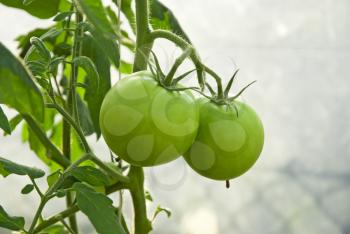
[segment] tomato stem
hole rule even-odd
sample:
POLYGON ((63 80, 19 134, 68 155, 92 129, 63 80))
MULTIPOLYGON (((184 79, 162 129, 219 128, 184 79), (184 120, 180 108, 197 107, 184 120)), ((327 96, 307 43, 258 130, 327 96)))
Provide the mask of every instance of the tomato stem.
MULTIPOLYGON (((75 84, 77 82, 78 72, 78 66, 73 62, 71 69, 70 79, 68 92, 67 103, 68 103, 67 108, 68 113, 73 116, 73 122, 80 128, 79 118, 78 113, 76 96, 77 96, 75 84)), ((71 7, 75 8, 76 12, 75 16, 76 18, 76 27, 74 33, 72 53, 72 61, 81 54, 82 42, 80 39, 81 35, 83 35, 82 27, 78 25, 83 21, 83 16, 78 10, 74 3, 73 3, 71 7)), ((63 131, 62 135, 63 139, 63 143, 62 147, 63 149, 63 153, 70 161, 71 155, 71 146, 70 148, 71 140, 71 128, 66 118, 63 118, 63 131)), ((71 228, 73 229, 75 233, 78 233, 78 227, 75 215, 69 216, 69 223, 71 228)), ((68 207, 72 206, 73 198, 71 192, 67 192, 66 203, 68 207)))
POLYGON ((138 0, 135 2, 136 6, 136 48, 134 62, 133 70, 134 72, 146 69, 150 51, 152 47, 153 42, 150 40, 148 40, 148 36, 150 32, 149 25, 149 11, 148 0, 138 0))
POLYGON ((165 85, 170 86, 173 80, 173 78, 178 68, 183 62, 193 51, 193 47, 192 46, 188 46, 183 52, 176 60, 166 77, 165 76, 164 83, 165 85))
POLYGON ((140 167, 132 166, 131 165, 130 170, 128 175, 130 179, 129 189, 132 199, 134 207, 135 223, 135 233, 138 234, 145 234, 150 233, 148 232, 152 230, 151 222, 148 220, 146 212, 145 193, 143 183, 144 185, 144 176, 143 169, 140 167))
POLYGON ((169 31, 158 29, 160 30, 155 30, 150 33, 149 36, 149 40, 153 42, 154 41, 159 38, 167 39, 168 40, 172 42, 183 50, 185 50, 190 47, 193 49, 193 53, 190 54, 190 57, 195 66, 197 70, 197 75, 198 83, 203 90, 204 86, 204 79, 203 72, 204 70, 199 56, 193 46, 185 40, 179 36, 169 31))
POLYGON ((211 69, 205 65, 203 65, 205 72, 206 72, 214 78, 217 84, 217 92, 218 98, 219 100, 224 99, 224 94, 223 90, 222 83, 221 79, 217 73, 216 73, 211 69))
MULTIPOLYGON (((136 12, 136 49, 134 62, 133 67, 134 72, 142 70, 146 70, 149 58, 149 55, 153 45, 153 40, 149 39, 150 30, 149 27, 149 4, 148 0, 135 0, 136 12)), ((129 176, 131 180, 129 190, 132 197, 135 215, 134 220, 135 230, 134 228, 136 234, 146 234, 152 229, 149 221, 147 217, 146 202, 144 195, 144 173, 142 167, 138 167, 130 166, 129 176)))

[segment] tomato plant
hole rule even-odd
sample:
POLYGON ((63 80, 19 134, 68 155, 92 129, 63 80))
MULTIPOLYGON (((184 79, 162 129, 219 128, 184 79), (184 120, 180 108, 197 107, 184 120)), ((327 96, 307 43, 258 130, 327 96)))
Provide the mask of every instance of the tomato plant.
POLYGON ((263 131, 261 122, 253 110, 247 105, 236 100, 239 95, 228 97, 228 92, 232 84, 234 76, 223 91, 220 77, 202 62, 199 55, 172 12, 158 0, 112 0, 108 6, 101 0, 49 0, 17 1, 0 0, 1 4, 22 10, 39 19, 52 19, 52 24, 46 28, 37 28, 17 37, 19 52, 18 58, 0 42, 0 127, 7 136, 17 128, 22 128, 22 139, 46 166, 47 176, 44 170, 22 164, 0 157, 0 174, 5 177, 11 174, 27 177, 29 183, 20 190, 23 195, 35 191, 39 202, 29 223, 24 217, 9 215, 16 211, 0 205, 0 227, 26 234, 45 233, 79 233, 79 221, 75 215, 79 210, 87 217, 98 234, 119 234, 130 233, 130 228, 137 234, 149 233, 157 215, 163 211, 170 217, 170 210, 158 206, 149 219, 146 200, 152 201, 150 193, 145 191, 143 167, 164 164, 184 154, 191 167, 202 175, 214 179, 227 180, 243 173, 255 162, 263 146, 263 131), (169 40, 182 50, 182 54, 176 59, 168 73, 164 74, 152 49, 159 38, 169 40), (99 140, 105 140, 111 151, 109 161, 102 161, 87 137, 94 135, 99 140), (56 202, 59 198, 66 199, 66 207, 49 218, 42 213, 49 202, 56 202), (129 191, 134 212, 134 220, 128 224, 123 208, 123 191, 129 191), (186 58, 192 61, 194 69, 175 78, 176 72, 186 58), (186 87, 180 83, 192 71, 196 71, 197 87, 186 87), (118 70, 120 80, 112 88, 111 79, 111 67, 118 70), (217 93, 206 83, 206 73, 214 78, 218 88, 217 93), (132 63, 121 54, 122 48, 135 56, 132 63), (118 205, 107 195, 119 193, 118 205), (6 107, 15 110, 17 114, 9 119, 6 107), (196 100, 192 92, 204 95, 204 100, 196 100), (46 188, 36 181, 46 176, 46 188), (207 147, 214 152, 214 162, 208 155, 207 147))

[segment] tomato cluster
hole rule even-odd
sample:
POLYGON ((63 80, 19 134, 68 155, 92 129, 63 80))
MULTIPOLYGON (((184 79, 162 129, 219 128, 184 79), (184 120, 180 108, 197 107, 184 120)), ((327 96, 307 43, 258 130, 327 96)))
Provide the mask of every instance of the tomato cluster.
POLYGON ((262 124, 257 114, 247 104, 234 100, 230 103, 236 107, 230 109, 228 105, 221 105, 205 98, 196 99, 189 90, 175 91, 163 87, 152 73, 146 71, 142 71, 130 75, 115 84, 106 96, 103 102, 100 114, 100 120, 101 130, 105 140, 111 150, 124 160, 133 165, 142 166, 154 166, 166 163, 175 159, 182 155, 193 170, 206 177, 217 180, 228 180, 239 176, 248 170, 257 160, 262 150, 264 139, 264 133, 262 124))

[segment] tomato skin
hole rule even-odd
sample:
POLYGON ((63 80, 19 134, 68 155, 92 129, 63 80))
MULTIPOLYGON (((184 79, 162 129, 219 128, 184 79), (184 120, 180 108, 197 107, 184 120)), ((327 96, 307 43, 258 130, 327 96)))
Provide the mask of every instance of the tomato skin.
POLYGON ((205 99, 200 99, 198 103, 200 111, 200 125, 196 139, 194 143, 189 150, 185 153, 184 157, 188 164, 197 172, 203 176, 216 180, 228 180, 237 177, 241 175, 251 168, 258 158, 262 150, 264 141, 264 133, 263 126, 259 118, 252 108, 243 102, 233 101, 238 110, 238 118, 236 111, 224 105, 218 105, 205 99))
POLYGON ((192 94, 188 91, 175 92, 166 90, 155 81, 151 73, 145 71, 141 71, 124 78, 115 84, 107 94, 102 104, 100 115, 100 125, 102 134, 107 144, 112 151, 126 161, 133 165, 140 166, 153 166, 166 163, 175 159, 187 151, 192 144, 197 134, 199 119, 199 114, 195 99, 192 94))

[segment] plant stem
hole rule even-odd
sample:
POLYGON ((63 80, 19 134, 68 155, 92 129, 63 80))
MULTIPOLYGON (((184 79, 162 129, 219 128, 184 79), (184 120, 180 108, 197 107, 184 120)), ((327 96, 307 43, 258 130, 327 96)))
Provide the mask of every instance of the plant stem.
POLYGON ((51 159, 60 165, 64 168, 67 168, 70 164, 70 162, 50 140, 46 135, 39 125, 31 116, 26 114, 22 114, 22 116, 26 121, 29 126, 33 131, 36 135, 39 140, 46 148, 49 151, 50 155, 50 159, 51 159))
POLYGON ((99 167, 105 171, 114 178, 115 178, 123 182, 129 182, 129 178, 120 173, 116 170, 113 170, 112 168, 105 164, 95 156, 91 154, 89 159, 99 166, 99 167))
MULTIPOLYGON (((149 24, 149 11, 148 0, 135 0, 136 10, 136 52, 133 67, 133 72, 142 70, 146 70, 150 52, 153 44, 153 40, 149 37, 150 33, 149 24)), ((129 189, 132 197, 134 209, 134 216, 135 234, 146 234, 152 229, 150 221, 147 218, 147 213, 145 200, 144 193, 144 175, 142 167, 137 167, 131 166, 130 170, 128 175, 130 179, 129 189)))
MULTIPOLYGON (((69 217, 69 225, 70 227, 73 231, 73 233, 78 233, 78 225, 77 220, 75 214, 73 214, 73 215, 69 217)), ((73 193, 72 191, 68 191, 66 195, 66 205, 67 207, 71 207, 73 205, 74 199, 73 193)))
POLYGON ((183 50, 185 50, 189 48, 192 48, 193 52, 189 55, 194 64, 196 68, 197 72, 198 82, 202 89, 204 86, 204 79, 203 74, 204 70, 199 56, 193 46, 185 40, 179 36, 169 31, 163 30, 153 30, 149 35, 149 41, 153 41, 158 38, 163 38, 168 40, 172 42, 178 46, 183 50))
POLYGON ((76 234, 74 230, 72 230, 70 226, 63 220, 65 219, 61 219, 60 221, 66 228, 71 234, 76 234))
POLYGON ((77 133, 79 137, 82 142, 84 149, 86 153, 90 153, 91 151, 91 149, 85 137, 85 136, 80 127, 75 121, 72 116, 68 113, 59 105, 55 103, 51 103, 53 104, 46 104, 46 107, 51 108, 55 108, 64 118, 67 122, 67 123, 71 125, 77 133))
POLYGON ((75 205, 70 207, 56 215, 55 215, 39 224, 35 230, 34 229, 33 234, 37 233, 50 226, 54 224, 67 217, 69 217, 79 211, 79 208, 75 205))
MULTIPOLYGON (((67 107, 68 113, 70 113, 73 117, 75 119, 74 124, 80 126, 77 112, 76 93, 75 84, 77 79, 78 73, 78 69, 77 65, 73 63, 71 74, 68 93, 67 102, 67 107)), ((80 37, 82 32, 79 24, 82 20, 82 15, 76 9, 77 13, 75 14, 76 18, 76 25, 73 42, 72 55, 72 62, 80 53, 81 42, 80 37)), ((71 161, 71 128, 67 120, 65 118, 63 121, 63 135, 62 133, 63 141, 63 151, 67 158, 71 161)), ((74 232, 78 234, 78 228, 76 219, 75 215, 69 217, 69 223, 74 232)), ((67 192, 66 203, 69 208, 72 204, 72 192, 67 192)), ((71 9, 76 7, 72 3, 71 9)))
POLYGON ((69 86, 68 105, 68 110, 69 112, 77 123, 77 125, 80 125, 77 110, 76 89, 75 85, 77 81, 78 73, 78 66, 74 63, 74 59, 80 56, 81 46, 82 42, 81 41, 81 36, 82 30, 79 24, 81 23, 83 19, 81 13, 77 12, 76 15, 76 27, 74 35, 74 39, 72 51, 72 62, 73 62, 71 74, 69 86))
POLYGON ((191 46, 184 50, 184 51, 175 61, 174 65, 173 65, 168 74, 165 78, 164 83, 167 85, 171 85, 173 78, 178 68, 189 55, 192 54, 193 47, 191 46))
MULTIPOLYGON (((58 222, 62 219, 69 217, 80 210, 79 209, 76 205, 74 205, 59 213, 53 216, 39 224, 33 232, 33 233, 37 233, 50 226, 58 222)), ((127 188, 127 186, 126 184, 121 182, 117 182, 117 183, 108 187, 106 187, 106 194, 110 194, 116 191, 127 188)))
POLYGON ((45 197, 46 196, 42 197, 38 208, 33 219, 32 223, 28 232, 28 233, 32 233, 39 218, 42 212, 44 207, 45 207, 47 201, 45 197))
POLYGON ((224 94, 222 84, 221 78, 211 69, 205 65, 203 63, 203 66, 204 70, 216 80, 217 86, 218 97, 219 99, 223 99, 224 98, 224 94))
POLYGON ((43 196, 43 194, 35 181, 32 177, 29 177, 35 189, 39 195, 41 199, 43 196))
POLYGON ((150 233, 148 232, 152 230, 151 222, 148 220, 145 200, 144 183, 144 176, 143 169, 140 167, 132 166, 131 165, 130 170, 128 175, 130 179, 129 189, 132 199, 134 208, 135 222, 135 234, 145 234, 150 233))
POLYGON ((72 164, 65 170, 61 176, 47 191, 41 199, 41 201, 33 219, 32 223, 28 232, 29 234, 34 233, 34 229, 43 210, 43 209, 48 201, 50 200, 51 196, 62 184, 71 171, 74 169, 83 162, 89 159, 90 155, 86 154, 78 160, 76 161, 72 164))
POLYGON ((135 1, 136 7, 136 47, 134 63, 133 70, 134 72, 142 70, 145 70, 147 67, 147 63, 150 51, 152 47, 153 41, 148 39, 150 38, 148 36, 150 32, 149 25, 149 18, 148 20, 149 15, 148 0, 137 0, 135 1))

